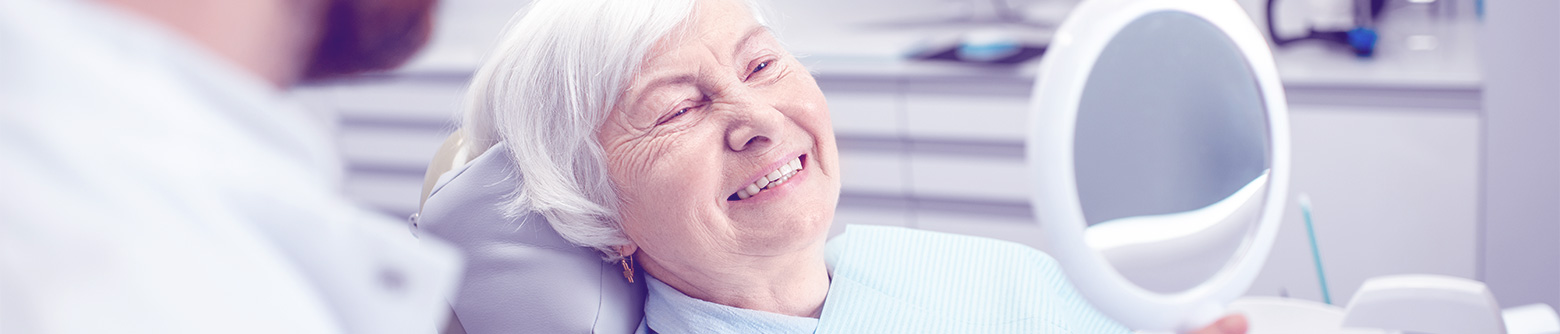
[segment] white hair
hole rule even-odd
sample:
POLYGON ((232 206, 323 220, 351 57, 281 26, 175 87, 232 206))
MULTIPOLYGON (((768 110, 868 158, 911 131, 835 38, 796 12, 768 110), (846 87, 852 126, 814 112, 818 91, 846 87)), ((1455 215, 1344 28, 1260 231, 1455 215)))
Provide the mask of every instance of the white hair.
MULTIPOLYGON (((481 152, 503 141, 522 183, 503 204, 510 218, 538 212, 549 220, 553 229, 569 242, 601 251, 609 261, 621 257, 612 247, 629 244, 617 214, 618 198, 607 174, 605 154, 595 135, 637 72, 647 53, 658 41, 680 31, 679 27, 694 13, 696 0, 537 0, 516 15, 481 68, 474 75, 465 99, 462 131, 466 138, 465 152, 481 152)), ((756 18, 760 8, 748 3, 756 18)))

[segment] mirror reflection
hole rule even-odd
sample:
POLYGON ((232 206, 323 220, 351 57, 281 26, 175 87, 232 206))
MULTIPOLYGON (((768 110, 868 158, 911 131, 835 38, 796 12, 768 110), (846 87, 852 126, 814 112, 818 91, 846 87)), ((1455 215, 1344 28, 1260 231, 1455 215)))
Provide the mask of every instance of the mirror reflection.
POLYGON ((1237 256, 1264 203, 1270 163, 1265 111, 1254 75, 1233 42, 1208 21, 1179 11, 1148 14, 1129 24, 1106 45, 1090 73, 1078 109, 1074 149, 1078 196, 1087 223, 1086 240, 1109 260, 1118 272, 1144 289, 1164 293, 1184 291, 1206 281, 1237 256))

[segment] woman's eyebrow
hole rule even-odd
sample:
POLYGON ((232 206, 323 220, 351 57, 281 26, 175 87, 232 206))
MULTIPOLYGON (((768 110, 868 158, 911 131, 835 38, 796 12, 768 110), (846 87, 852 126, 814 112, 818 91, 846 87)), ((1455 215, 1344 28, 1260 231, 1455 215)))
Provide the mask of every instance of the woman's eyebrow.
POLYGON ((741 52, 745 49, 751 39, 770 30, 767 26, 760 25, 751 29, 733 46, 732 51, 733 49, 732 59, 735 59, 739 57, 741 52))
POLYGON ((643 105, 647 99, 654 97, 656 92, 668 86, 675 85, 687 84, 697 81, 696 75, 684 73, 676 75, 664 76, 653 80, 644 86, 634 97, 634 105, 643 105))
MULTIPOLYGON (((694 83, 697 79, 695 74, 680 74, 657 78, 644 85, 635 98, 635 104, 643 104, 645 100, 652 97, 655 92, 667 86, 681 84, 694 83)), ((768 26, 759 25, 750 29, 733 47, 733 59, 737 58, 751 39, 761 34, 770 31, 768 26)))
POLYGON ((686 73, 676 75, 664 76, 651 81, 645 86, 642 95, 646 95, 665 86, 671 85, 692 83, 697 79, 695 74, 686 73))

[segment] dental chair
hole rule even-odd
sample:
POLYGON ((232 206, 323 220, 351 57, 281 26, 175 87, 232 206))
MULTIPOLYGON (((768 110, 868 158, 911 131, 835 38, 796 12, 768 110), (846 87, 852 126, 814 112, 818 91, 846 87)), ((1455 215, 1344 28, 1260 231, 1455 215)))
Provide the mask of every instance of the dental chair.
POLYGON ((467 268, 455 299, 451 303, 452 315, 442 333, 633 333, 643 317, 644 285, 627 283, 618 264, 603 261, 598 250, 572 245, 555 232, 545 217, 533 212, 513 216, 506 214, 501 205, 519 185, 520 176, 516 174, 502 143, 482 152, 463 152, 461 132, 456 132, 443 143, 426 173, 420 212, 411 218, 412 234, 438 237, 454 245, 463 253, 467 268))

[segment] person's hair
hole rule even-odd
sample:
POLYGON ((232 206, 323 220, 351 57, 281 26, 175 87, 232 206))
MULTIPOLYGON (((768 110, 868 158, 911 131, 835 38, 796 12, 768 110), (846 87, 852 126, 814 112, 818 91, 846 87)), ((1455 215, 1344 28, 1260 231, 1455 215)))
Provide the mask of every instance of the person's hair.
MULTIPOLYGON (((695 12, 695 0, 537 0, 516 15, 481 68, 474 75, 465 99, 462 127, 467 152, 481 152, 503 141, 522 183, 504 203, 507 214, 516 218, 532 212, 540 213, 563 238, 575 244, 600 250, 609 261, 621 257, 612 247, 631 243, 623 232, 617 210, 618 198, 607 174, 606 157, 595 135, 633 78, 649 51, 659 40, 680 32, 682 24, 695 12)), ((757 7, 747 3, 758 18, 757 7)))
POLYGON ((432 19, 435 1, 431 0, 329 0, 324 4, 318 42, 309 58, 303 74, 305 80, 325 79, 364 72, 391 69, 405 62, 426 44, 433 26, 432 19))

